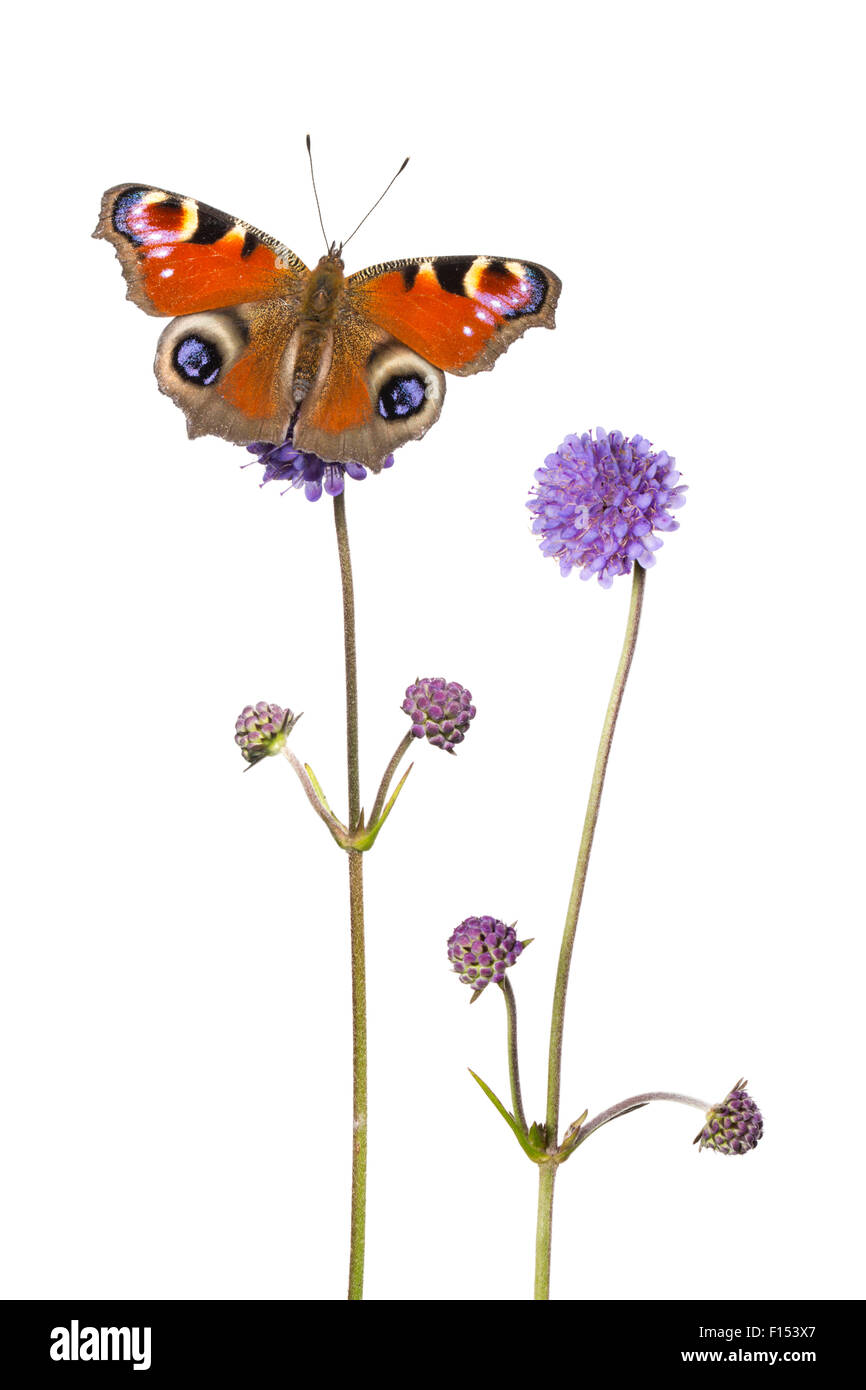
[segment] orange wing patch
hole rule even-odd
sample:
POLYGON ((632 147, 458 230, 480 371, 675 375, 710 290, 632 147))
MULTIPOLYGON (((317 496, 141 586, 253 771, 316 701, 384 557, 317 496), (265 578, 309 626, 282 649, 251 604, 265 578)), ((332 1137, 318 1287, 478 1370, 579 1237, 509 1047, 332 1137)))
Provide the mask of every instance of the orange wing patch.
POLYGON ((205 247, 184 241, 147 248, 140 255, 143 289, 157 313, 175 316, 274 298, 286 292, 281 286, 273 252, 261 243, 242 259, 243 232, 232 229, 216 244, 205 247))
POLYGON ((228 404, 236 408, 249 420, 268 419, 285 416, 290 409, 291 380, 283 362, 290 336, 290 313, 281 301, 252 310, 247 346, 218 386, 217 391, 228 404))
POLYGON ((150 314, 170 316, 194 313, 281 297, 298 297, 303 280, 309 273, 306 266, 286 248, 249 225, 198 201, 158 189, 122 184, 106 192, 95 235, 113 242, 129 286, 129 296, 150 314))
POLYGON ((337 436, 362 425, 369 420, 373 409, 367 382, 366 359, 377 338, 376 334, 348 333, 337 331, 327 371, 319 387, 305 401, 298 423, 300 429, 307 427, 337 436))
POLYGON ((441 369, 457 372, 473 359, 486 345, 496 330, 496 321, 486 308, 474 305, 469 298, 444 292, 430 261, 421 264, 410 290, 400 270, 387 273, 358 291, 366 311, 373 320, 386 328, 388 332, 441 369))
POLYGON ((486 257, 441 257, 379 265, 349 278, 348 289, 355 307, 435 366, 457 374, 468 374, 491 367, 499 354, 527 328, 536 325, 553 327, 555 306, 561 286, 557 277, 544 267, 524 262, 486 257))

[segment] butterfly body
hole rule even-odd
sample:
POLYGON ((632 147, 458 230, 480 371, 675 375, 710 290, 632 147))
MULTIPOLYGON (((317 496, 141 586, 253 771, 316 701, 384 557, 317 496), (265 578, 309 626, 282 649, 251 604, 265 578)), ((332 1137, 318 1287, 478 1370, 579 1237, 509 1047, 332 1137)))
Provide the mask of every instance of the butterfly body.
POLYGON ((283 441, 291 425, 295 446, 332 462, 356 461, 378 471, 387 455, 406 440, 420 438, 439 416, 445 391, 445 371, 464 376, 488 368, 528 326, 552 326, 561 282, 552 272, 532 263, 485 256, 415 258, 380 264, 346 277, 339 248, 333 247, 311 271, 293 252, 255 228, 195 200, 144 185, 124 184, 107 191, 95 234, 113 243, 128 283, 128 296, 149 314, 173 317, 159 340, 155 364, 159 386, 186 412, 189 435, 213 434, 240 443, 283 441))

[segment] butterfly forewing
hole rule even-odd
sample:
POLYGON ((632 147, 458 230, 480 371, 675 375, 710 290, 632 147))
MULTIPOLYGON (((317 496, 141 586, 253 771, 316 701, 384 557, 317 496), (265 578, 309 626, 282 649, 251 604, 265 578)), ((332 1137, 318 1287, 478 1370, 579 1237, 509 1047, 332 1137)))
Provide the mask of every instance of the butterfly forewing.
POLYGON ((532 326, 552 327, 561 284, 554 272, 534 263, 496 257, 450 256, 397 261, 369 268, 348 278, 349 291, 361 312, 444 371, 464 375, 490 369, 514 339, 532 326))

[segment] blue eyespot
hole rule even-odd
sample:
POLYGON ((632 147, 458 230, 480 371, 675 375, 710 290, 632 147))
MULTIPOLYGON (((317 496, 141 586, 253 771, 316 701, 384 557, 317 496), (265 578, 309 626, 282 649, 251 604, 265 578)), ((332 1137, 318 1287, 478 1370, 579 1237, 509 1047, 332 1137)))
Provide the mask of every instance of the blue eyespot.
POLYGON ((392 419, 410 416, 422 409, 425 401, 425 385, 420 376, 413 374, 406 376, 393 376, 385 382, 380 392, 378 402, 378 411, 383 418, 392 419))
POLYGON ((193 384, 204 386, 212 385, 218 377, 223 364, 222 357, 216 346, 212 343, 195 336, 189 336, 179 341, 175 347, 173 357, 174 365, 179 374, 193 384))

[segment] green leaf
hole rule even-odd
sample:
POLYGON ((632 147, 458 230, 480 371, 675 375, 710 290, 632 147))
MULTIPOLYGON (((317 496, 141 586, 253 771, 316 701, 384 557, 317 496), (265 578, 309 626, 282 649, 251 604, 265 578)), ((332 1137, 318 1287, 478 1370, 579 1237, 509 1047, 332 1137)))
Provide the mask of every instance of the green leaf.
POLYGON ((512 1130, 525 1153, 534 1161, 538 1161, 538 1149, 532 1146, 531 1141, 511 1113, 507 1111, 502 1103, 495 1094, 477 1074, 469 1068, 470 1073, 512 1130))
POLYGON ((328 813, 333 816, 332 812, 322 788, 309 764, 305 764, 304 766, 319 802, 328 813))
MULTIPOLYGON (((354 840, 353 847, 360 850, 366 850, 371 848, 381 829, 388 817, 414 765, 412 762, 408 767, 398 783, 377 821, 368 827, 365 834, 359 836, 354 840)), ((363 824, 358 828, 363 830, 363 824)))

